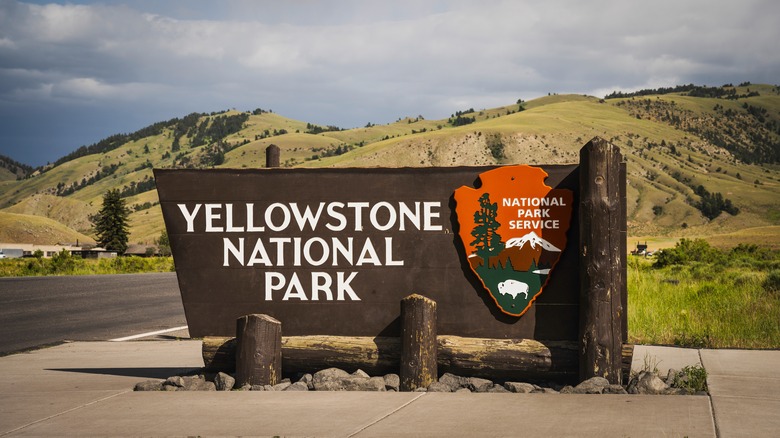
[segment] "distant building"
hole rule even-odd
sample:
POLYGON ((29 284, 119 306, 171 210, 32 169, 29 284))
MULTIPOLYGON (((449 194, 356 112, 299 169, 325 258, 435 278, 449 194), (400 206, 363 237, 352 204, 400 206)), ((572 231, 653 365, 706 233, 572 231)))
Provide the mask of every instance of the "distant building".
POLYGON ((80 246, 72 244, 54 245, 21 244, 15 243, 0 243, 0 251, 8 258, 34 257, 37 251, 41 251, 43 258, 50 258, 63 250, 67 251, 72 255, 80 256, 84 258, 110 258, 118 256, 116 251, 109 251, 103 248, 84 246, 80 246))
POLYGON ((159 256, 160 252, 158 247, 154 245, 130 244, 123 255, 131 256, 146 257, 159 256))
POLYGON ((4 248, 0 248, 0 258, 21 258, 23 255, 23 251, 20 249, 16 248, 2 247, 4 248))
POLYGON ((640 256, 645 256, 649 255, 647 241, 643 244, 637 243, 635 249, 631 251, 632 256, 633 255, 640 256))
POLYGON ((94 248, 72 250, 71 254, 75 256, 79 256, 85 259, 95 259, 112 258, 116 258, 118 254, 116 251, 110 251, 103 248, 97 247, 92 247, 94 248))

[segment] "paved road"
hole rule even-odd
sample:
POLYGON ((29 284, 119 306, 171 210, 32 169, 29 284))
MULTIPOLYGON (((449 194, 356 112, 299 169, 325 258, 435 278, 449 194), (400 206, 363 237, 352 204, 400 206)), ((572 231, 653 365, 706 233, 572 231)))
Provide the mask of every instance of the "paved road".
POLYGON ((106 340, 187 325, 174 272, 148 274, 46 277, 0 278, 0 355, 69 340, 106 340))

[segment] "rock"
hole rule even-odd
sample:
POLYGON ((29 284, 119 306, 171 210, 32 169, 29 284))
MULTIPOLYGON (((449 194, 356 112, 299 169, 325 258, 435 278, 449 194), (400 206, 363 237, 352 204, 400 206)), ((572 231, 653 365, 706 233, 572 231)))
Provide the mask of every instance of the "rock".
POLYGON ((307 383, 300 381, 298 381, 286 387, 283 391, 308 391, 309 389, 307 383))
POLYGON ((360 368, 350 375, 357 377, 370 378, 370 375, 369 375, 362 370, 360 368))
POLYGON ((383 378, 385 382, 385 386, 387 390, 399 391, 400 385, 400 378, 398 374, 394 374, 386 374, 383 378))
POLYGON ((163 384, 163 385, 172 386, 176 387, 181 388, 185 386, 185 382, 183 377, 179 376, 174 376, 167 378, 163 384))
POLYGON ((316 372, 313 376, 313 385, 315 390, 320 391, 334 391, 343 390, 341 380, 350 377, 350 374, 343 370, 336 368, 330 368, 316 372))
POLYGON ((471 390, 468 388, 463 387, 456 390, 455 393, 471 393, 471 390))
POLYGON ((344 391, 340 380, 350 376, 348 372, 338 368, 329 368, 323 370, 317 371, 312 378, 312 382, 315 391, 344 391))
POLYGON ((308 390, 314 390, 313 378, 312 374, 307 373, 303 375, 299 381, 305 383, 307 386, 308 390))
POLYGON ((561 389, 559 393, 562 394, 573 394, 574 392, 574 387, 573 387, 570 385, 566 385, 561 389))
POLYGON ((329 380, 318 382, 313 382, 314 390, 319 391, 343 391, 342 380, 329 380))
POLYGON ((677 370, 669 368, 665 382, 668 386, 672 386, 677 375, 680 374, 677 370))
POLYGON ((252 390, 252 385, 245 383, 243 386, 235 388, 237 387, 234 386, 234 390, 239 391, 248 391, 252 390))
POLYGON ((264 385, 251 385, 250 388, 251 391, 263 391, 265 390, 264 385))
POLYGON ((452 392, 452 387, 446 383, 440 382, 432 382, 427 388, 427 392, 452 392))
POLYGON ((338 368, 329 368, 316 372, 313 376, 313 383, 321 382, 329 380, 335 380, 351 376, 350 374, 343 370, 338 368))
POLYGON ((609 381, 602 377, 597 376, 586 380, 577 385, 572 392, 579 394, 599 394, 603 393, 604 388, 609 385, 609 381))
POLYGON ((206 381, 204 376, 188 376, 183 378, 184 385, 178 390, 191 391, 216 391, 216 387, 214 383, 206 381))
POLYGON ((628 394, 625 388, 624 389, 621 385, 615 384, 611 384, 604 388, 604 389, 602 393, 605 394, 628 394))
POLYGON ((504 387, 504 386, 498 384, 494 384, 484 392, 493 393, 508 393, 511 392, 504 387))
POLYGON ((375 376, 377 377, 372 377, 368 379, 367 385, 367 389, 362 389, 364 390, 373 391, 377 391, 381 392, 386 391, 386 386, 385 381, 383 377, 375 376))
POLYGON ((505 382, 504 387, 509 391, 515 393, 529 393, 533 392, 536 388, 532 384, 523 382, 505 382))
POLYGON ((427 392, 427 388, 425 387, 419 387, 412 391, 413 392, 427 392))
POLYGON ((450 386, 452 392, 456 391, 459 388, 463 387, 467 387, 469 379, 464 377, 457 376, 453 374, 449 373, 445 373, 439 378, 439 382, 446 384, 450 386))
POLYGON ((228 391, 232 390, 235 384, 235 379, 231 376, 223 372, 219 372, 214 379, 214 383, 217 391, 228 391))
MULTIPOLYGON (((559 394, 559 391, 553 388, 542 388, 541 392, 547 394, 559 394)), ((536 392, 535 390, 534 392, 536 392)))
POLYGON ((159 380, 147 380, 142 382, 137 383, 134 388, 134 391, 162 391, 163 383, 159 380))
POLYGON ((468 381, 467 387, 474 392, 487 392, 487 390, 493 386, 493 381, 481 378, 471 377, 468 381))
POLYGON ((343 390, 350 391, 386 391, 384 377, 372 377, 368 378, 358 377, 349 377, 347 378, 341 379, 343 390))
POLYGON ((312 378, 312 386, 314 390, 321 391, 387 391, 385 377, 371 377, 366 373, 361 370, 357 370, 354 374, 350 374, 343 370, 336 368, 331 368, 316 372, 312 378))
POLYGON ((670 388, 663 380, 659 378, 657 374, 652 372, 642 371, 637 377, 635 388, 637 394, 663 394, 670 388))
POLYGON ((264 385, 262 386, 264 391, 274 391, 274 387, 271 385, 264 385))
POLYGON ((162 391, 171 392, 169 391, 174 391, 183 390, 183 389, 176 386, 170 385, 163 385, 162 387, 162 391))
POLYGON ((282 381, 282 382, 272 386, 274 391, 283 391, 285 390, 292 385, 289 380, 285 381, 282 381))

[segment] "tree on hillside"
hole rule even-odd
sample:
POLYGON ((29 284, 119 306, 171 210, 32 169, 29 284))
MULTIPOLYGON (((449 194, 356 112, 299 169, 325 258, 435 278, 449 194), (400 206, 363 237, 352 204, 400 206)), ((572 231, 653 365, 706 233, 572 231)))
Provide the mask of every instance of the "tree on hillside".
POLYGON ((102 208, 93 218, 93 222, 97 239, 98 245, 109 250, 116 251, 120 254, 124 254, 128 246, 128 219, 130 211, 125 204, 118 189, 114 189, 104 193, 102 208))
POLYGON ((163 230, 160 236, 156 241, 156 243, 158 246, 159 254, 162 256, 171 256, 170 240, 168 235, 167 230, 163 230))

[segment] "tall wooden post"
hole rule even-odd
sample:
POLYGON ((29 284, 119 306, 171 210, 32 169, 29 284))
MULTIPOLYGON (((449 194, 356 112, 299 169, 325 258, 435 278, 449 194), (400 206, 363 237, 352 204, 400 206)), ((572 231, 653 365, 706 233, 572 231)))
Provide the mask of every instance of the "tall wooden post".
POLYGON ((400 391, 412 391, 420 387, 426 387, 438 379, 437 362, 437 327, 436 302, 417 293, 404 298, 401 302, 401 344, 400 391))
POLYGON ((579 170, 580 186, 579 212, 580 216, 580 328, 579 332, 580 352, 580 380, 596 376, 604 377, 612 383, 621 383, 621 357, 624 305, 622 301, 623 287, 625 280, 623 244, 620 239, 625 239, 623 232, 625 219, 620 178, 622 157, 618 148, 605 140, 596 137, 581 149, 579 170))
POLYGON ((281 329, 281 322, 265 314, 252 314, 237 318, 236 361, 236 386, 240 387, 246 384, 255 385, 274 385, 278 383, 282 372, 281 329))
POLYGON ((280 148, 274 144, 270 144, 266 149, 266 168, 275 168, 280 167, 280 148))

